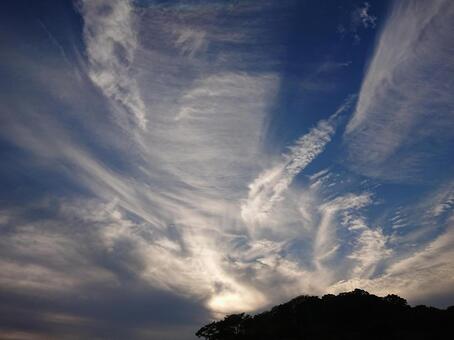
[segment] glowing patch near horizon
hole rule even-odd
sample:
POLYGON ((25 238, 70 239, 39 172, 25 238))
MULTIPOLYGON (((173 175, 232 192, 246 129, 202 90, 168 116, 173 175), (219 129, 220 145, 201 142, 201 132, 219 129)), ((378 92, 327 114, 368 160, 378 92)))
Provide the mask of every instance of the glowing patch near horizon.
POLYGON ((243 293, 233 292, 225 292, 214 296, 208 301, 207 306, 215 315, 220 316, 227 314, 235 313, 240 312, 246 312, 255 310, 261 306, 264 305, 265 301, 264 297, 260 293, 254 292, 247 292, 243 293))

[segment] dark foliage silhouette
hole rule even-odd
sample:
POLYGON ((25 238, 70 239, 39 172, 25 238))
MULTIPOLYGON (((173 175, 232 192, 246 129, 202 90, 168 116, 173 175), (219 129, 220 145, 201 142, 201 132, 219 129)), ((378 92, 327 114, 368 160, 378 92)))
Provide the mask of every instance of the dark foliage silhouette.
POLYGON ((197 331, 196 336, 211 340, 247 339, 252 340, 279 340, 328 339, 333 340, 346 339, 413 339, 454 339, 454 306, 442 310, 432 307, 422 306, 410 307, 404 299, 396 295, 389 295, 385 297, 379 297, 359 289, 350 292, 342 293, 336 296, 331 294, 326 295, 321 298, 314 296, 299 296, 284 304, 276 306, 269 311, 253 316, 242 313, 230 315, 219 321, 210 323, 197 331))

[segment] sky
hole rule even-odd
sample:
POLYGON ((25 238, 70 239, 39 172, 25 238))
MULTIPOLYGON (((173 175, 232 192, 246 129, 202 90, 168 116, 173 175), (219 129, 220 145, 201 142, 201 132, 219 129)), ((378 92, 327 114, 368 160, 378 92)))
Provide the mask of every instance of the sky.
POLYGON ((237 312, 255 313, 302 294, 322 295, 361 288, 378 295, 398 294, 413 304, 427 304, 443 308, 454 303, 454 2, 449 0, 349 1, 319 0, 202 1, 116 0, 17 0, 0 2, 0 337, 4 339, 122 339, 195 340, 194 332, 209 321, 237 312))

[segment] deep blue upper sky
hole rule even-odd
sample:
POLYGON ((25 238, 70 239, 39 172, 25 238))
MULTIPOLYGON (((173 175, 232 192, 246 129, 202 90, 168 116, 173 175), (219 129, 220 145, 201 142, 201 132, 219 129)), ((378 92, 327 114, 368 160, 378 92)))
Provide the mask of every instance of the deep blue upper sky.
POLYGON ((0 337, 39 338, 71 336, 84 338, 191 339, 199 326, 231 312, 256 312, 299 294, 326 294, 361 288, 380 295, 398 293, 412 304, 425 303, 443 307, 454 303, 454 164, 453 71, 454 3, 448 0, 356 1, 176 1, 122 0, 32 1, 20 0, 0 3, 0 269, 1 322, 0 337))

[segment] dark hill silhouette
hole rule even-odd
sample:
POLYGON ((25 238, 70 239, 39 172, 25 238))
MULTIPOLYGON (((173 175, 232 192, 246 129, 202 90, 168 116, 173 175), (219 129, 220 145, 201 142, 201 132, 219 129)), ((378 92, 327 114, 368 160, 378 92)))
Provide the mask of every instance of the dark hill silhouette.
POLYGON ((433 307, 422 306, 410 307, 406 300, 396 295, 389 295, 385 297, 379 297, 359 289, 350 292, 342 293, 336 296, 329 294, 321 298, 314 296, 299 296, 286 303, 277 306, 266 312, 253 316, 242 313, 230 315, 219 321, 208 324, 197 331, 196 336, 211 340, 228 340, 232 339, 263 340, 301 340, 312 339, 321 340, 328 339, 332 340, 375 339, 409 339, 413 340, 426 339, 454 339, 454 305, 443 311, 433 307))

